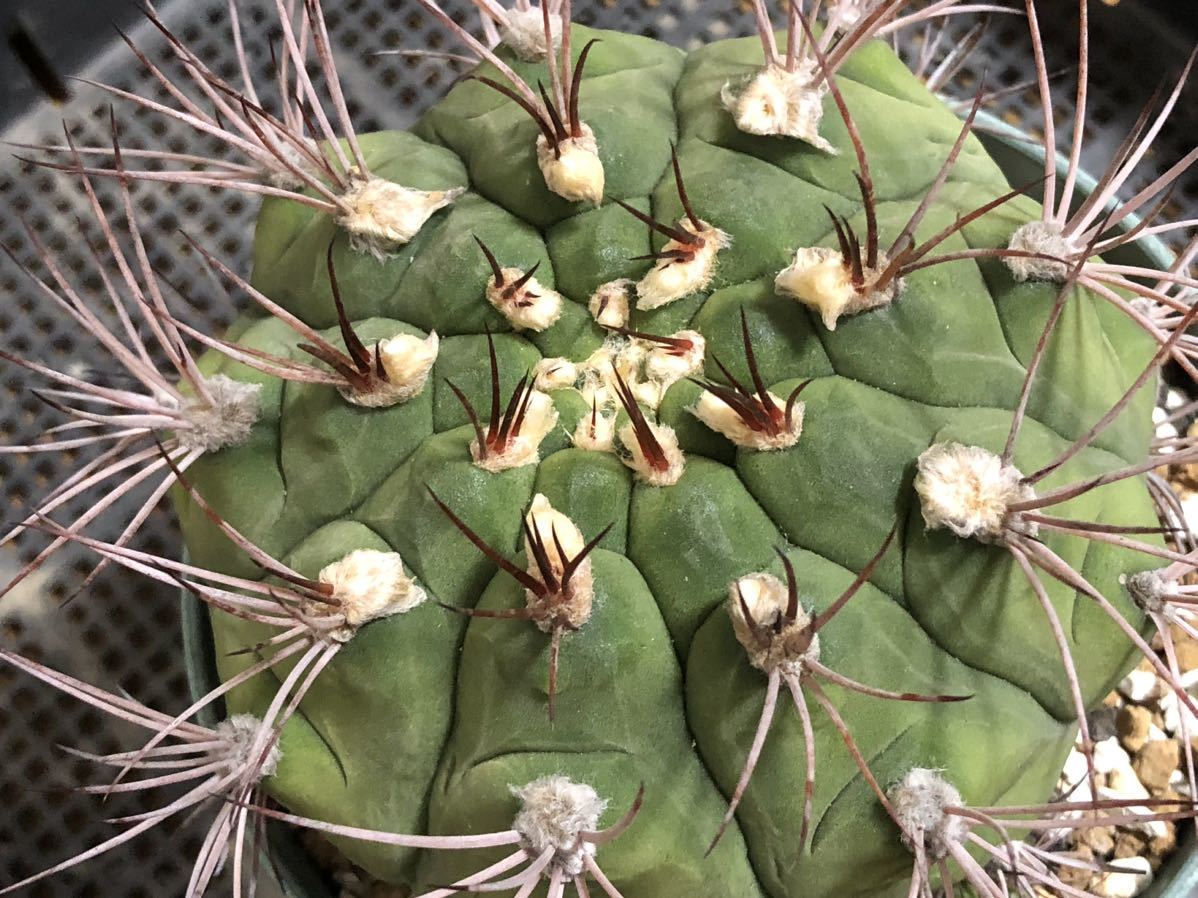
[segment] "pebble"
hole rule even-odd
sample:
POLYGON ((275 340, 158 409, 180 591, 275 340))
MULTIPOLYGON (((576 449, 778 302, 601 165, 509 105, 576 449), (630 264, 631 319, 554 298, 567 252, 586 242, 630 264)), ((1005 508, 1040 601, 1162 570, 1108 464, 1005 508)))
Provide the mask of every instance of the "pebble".
POLYGON ((1115 705, 1105 705, 1086 715, 1092 739, 1096 742, 1107 739, 1117 734, 1117 718, 1119 707, 1115 705))
POLYGON ((1141 783, 1151 791, 1162 792, 1168 788, 1171 776, 1179 767, 1181 762, 1180 745, 1176 739, 1162 739, 1146 743, 1133 762, 1133 767, 1141 783))
MULTIPOLYGON (((1166 821, 1152 820, 1152 821, 1128 824, 1128 829, 1143 837, 1141 843, 1145 847, 1138 853, 1142 855, 1148 854, 1147 847, 1159 840, 1167 838, 1170 824, 1166 821), (1146 839, 1147 845, 1143 844, 1146 839)), ((1154 809, 1141 807, 1133 809, 1137 814, 1148 815, 1155 813, 1154 809)))
POLYGON ((1113 856, 1115 860, 1127 860, 1133 858, 1141 857, 1145 852, 1150 838, 1143 834, 1122 830, 1116 834, 1113 856))
POLYGON ((1062 773, 1061 792, 1067 792, 1075 785, 1084 782, 1087 776, 1088 766, 1084 755, 1075 745, 1071 750, 1063 769, 1062 773))
POLYGON ((1153 877, 1151 866, 1145 857, 1127 857, 1111 861, 1109 866, 1118 870, 1103 874, 1099 882, 1094 888, 1094 894, 1103 898, 1134 898, 1142 892, 1151 884, 1153 877))
POLYGON ((1130 756, 1119 744, 1117 738, 1112 737, 1095 743, 1093 755, 1095 769, 1098 774, 1108 774, 1114 771, 1124 769, 1130 770, 1131 764, 1130 756))
MULTIPOLYGON (((1113 739, 1095 744, 1095 768, 1102 778, 1099 785, 1099 798, 1110 800, 1145 800, 1168 791, 1172 779, 1180 761, 1180 747, 1176 740, 1145 741, 1133 758, 1113 739)), ((1143 854, 1149 841, 1169 836, 1168 825, 1162 821, 1146 821, 1121 825, 1117 834, 1115 856, 1121 857, 1143 854)), ((1150 810, 1145 807, 1129 809, 1131 813, 1149 815, 1150 810)))
MULTIPOLYGON (((1174 693, 1170 692, 1161 698, 1158 703, 1161 713, 1164 730, 1171 735, 1177 735, 1181 724, 1181 705, 1174 693)), ((1186 714, 1189 719, 1188 723, 1193 721, 1193 716, 1187 709, 1186 714)))
MULTIPOLYGON (((1158 694, 1158 683, 1156 673, 1152 670, 1139 667, 1129 674, 1119 685, 1119 691, 1130 701, 1137 704, 1145 704, 1158 694)), ((1194 510, 1198 514, 1198 507, 1194 510)))
MULTIPOLYGON (((1088 890, 1094 875, 1092 871, 1084 868, 1071 865, 1060 866, 1057 874, 1060 880, 1068 886, 1081 891, 1088 890)), ((1097 858, 1092 850, 1087 845, 1079 845, 1075 851, 1069 855, 1084 864, 1101 863, 1101 858, 1097 858)))
MULTIPOLYGON (((1181 503, 1183 512, 1187 526, 1192 530, 1198 531, 1198 493, 1192 493, 1182 498, 1181 503)), ((1198 469, 1198 465, 1187 465, 1186 468, 1194 468, 1198 469)))
POLYGON ((1093 827, 1088 829, 1080 830, 1078 836, 1079 845, 1090 849, 1092 853, 1105 856, 1109 856, 1114 852, 1116 827, 1093 827))
POLYGON ((1139 751, 1149 739, 1149 734, 1152 727, 1152 715, 1148 708, 1136 705, 1127 705, 1120 710, 1116 719, 1116 729, 1121 745, 1129 752, 1134 753, 1139 751))
POLYGON ((1074 803, 1083 804, 1092 802, 1094 798, 1086 775, 1083 771, 1082 780, 1068 784, 1066 800, 1074 803))
MULTIPOLYGON (((1166 439, 1178 436, 1179 432, 1176 426, 1167 420, 1168 414, 1164 408, 1154 408, 1152 417, 1154 425, 1156 425, 1156 436, 1162 439, 1166 439)), ((1173 451, 1169 449, 1165 451, 1173 451)))
POLYGON ((1149 844, 1149 855, 1148 859, 1155 871, 1177 847, 1177 828, 1175 823, 1170 822, 1165 824, 1166 833, 1155 838, 1149 844))
POLYGON ((1196 793, 1192 789, 1189 780, 1188 771, 1184 765, 1171 775, 1169 786, 1171 791, 1176 792, 1179 796, 1189 798, 1196 793))
POLYGON ((1099 795, 1100 799, 1119 800, 1146 799, 1150 797, 1150 793, 1143 785, 1132 767, 1120 768, 1107 775, 1107 786, 1099 785, 1099 795))
POLYGON ((1175 625, 1172 631, 1179 668, 1183 671, 1189 671, 1198 669, 1198 640, 1195 640, 1175 625))

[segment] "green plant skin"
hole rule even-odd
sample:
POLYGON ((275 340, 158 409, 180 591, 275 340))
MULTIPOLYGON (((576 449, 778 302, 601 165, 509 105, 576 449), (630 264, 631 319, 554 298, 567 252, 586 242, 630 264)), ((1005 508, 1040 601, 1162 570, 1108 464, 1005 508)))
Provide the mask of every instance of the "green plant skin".
MULTIPOLYGON (((824 662, 845 675, 889 689, 972 694, 968 703, 930 705, 879 700, 827 687, 882 784, 915 766, 943 767, 972 804, 1040 802, 1050 792, 1075 733, 1072 704, 1042 610, 1007 552, 924 529, 911 483, 916 456, 934 442, 951 439, 1001 450, 1030 356, 1057 288, 1013 282, 999 262, 944 264, 913 274, 895 305, 845 320, 830 334, 797 302, 773 294, 772 279, 799 245, 833 245, 823 204, 863 225, 848 136, 829 99, 823 129, 840 155, 738 132, 717 100, 723 83, 750 75, 762 61, 755 40, 721 42, 686 55, 648 39, 603 32, 582 86, 582 116, 598 134, 608 191, 667 222, 681 215, 667 158, 673 140, 697 214, 733 235, 709 291, 637 317, 638 328, 662 334, 690 325, 706 336, 708 375, 715 355, 745 378, 738 310, 745 308, 765 381, 781 396, 809 377, 803 438, 789 451, 739 450, 688 414, 699 388, 681 381, 666 394, 659 416, 676 428, 689 460, 680 483, 663 489, 640 485, 613 455, 570 449, 567 434, 586 409, 577 393, 554 393, 563 423, 542 445, 542 464, 489 475, 469 462, 467 418, 444 382, 448 376, 482 409, 487 401, 484 328, 495 332, 505 394, 540 356, 585 357, 603 341, 584 305, 601 282, 644 274, 647 263, 628 260, 662 243, 619 207, 571 205, 547 192, 533 158, 534 126, 524 113, 479 82, 462 82, 410 133, 367 134, 361 144, 374 171, 415 188, 471 187, 471 192, 432 218, 413 241, 385 263, 352 251, 329 219, 286 201, 265 202, 255 242, 255 285, 317 328, 336 324, 324 259, 330 240, 346 305, 364 339, 437 330, 442 350, 424 393, 402 406, 377 411, 348 406, 331 388, 274 382, 224 359, 205 358, 205 369, 263 383, 263 417, 248 444, 200 460, 192 479, 223 515, 255 541, 308 576, 357 547, 392 548, 438 602, 480 608, 521 607, 524 593, 455 531, 425 493, 431 487, 491 545, 519 560, 521 513, 539 491, 591 536, 614 522, 594 557, 596 596, 593 618, 563 643, 556 724, 546 722, 548 638, 526 622, 463 619, 432 603, 364 628, 320 678, 283 735, 284 758, 269 790, 295 813, 392 832, 459 834, 509 829, 518 806, 507 788, 555 772, 589 783, 611 802, 604 825, 621 816, 643 781, 648 798, 631 831, 599 852, 602 865, 627 898, 845 898, 904 894, 911 860, 826 716, 814 710, 818 772, 813 839, 798 852, 804 745, 797 717, 784 701, 736 821, 710 859, 702 859, 742 766, 761 707, 766 678, 748 664, 724 610, 730 580, 756 570, 782 571, 773 547, 784 546, 797 568, 804 603, 822 609, 837 597, 899 519, 898 539, 872 579, 821 635, 824 662), (516 335, 482 297, 489 271, 472 238, 478 235, 509 265, 530 268, 568 299, 561 321, 542 334, 516 335)), ((1025 473, 1037 469, 1100 418, 1152 357, 1151 343, 1110 305, 1082 292, 1070 299, 1037 381, 1014 460, 1025 473)), ((880 43, 857 52, 838 79, 869 149, 884 238, 893 238, 934 178, 961 125, 880 43)), ((1127 642, 1092 603, 1046 577, 1046 587, 1066 626, 1088 701, 1097 703, 1135 659, 1127 642)), ((424 889, 474 871, 495 858, 484 852, 418 852, 343 842, 346 855, 378 876, 424 889)), ((1144 458, 1151 433, 1150 388, 1088 449, 1040 485, 1043 490, 1144 458)), ((927 236, 1009 187, 973 138, 919 233, 927 236)), ((1045 541, 1136 621, 1117 576, 1149 566, 1145 558, 1107 546, 1046 534, 1045 541)), ((1071 501, 1060 514, 1118 525, 1155 521, 1142 483, 1132 480, 1071 501)), ((192 559, 221 571, 256 576, 183 495, 178 504, 192 559)), ((972 224, 942 251, 1000 245, 1039 208, 1022 198, 972 224)), ((254 625, 213 614, 221 672, 226 678, 250 662, 229 653, 262 637, 254 625)), ((293 336, 276 320, 242 321, 232 332, 242 344, 300 358, 293 336)), ((262 712, 278 680, 266 675, 230 696, 231 710, 262 712)), ((575 27, 576 53, 594 32, 575 27)), ((535 82, 539 67, 513 63, 535 82)))

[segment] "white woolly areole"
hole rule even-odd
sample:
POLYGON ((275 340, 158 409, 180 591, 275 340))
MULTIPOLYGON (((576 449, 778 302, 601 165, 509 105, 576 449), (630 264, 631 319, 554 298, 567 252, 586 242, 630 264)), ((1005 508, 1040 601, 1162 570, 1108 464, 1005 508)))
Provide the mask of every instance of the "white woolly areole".
POLYGON ((631 390, 636 401, 641 404, 655 410, 660 406, 668 385, 661 381, 648 379, 629 384, 631 390))
POLYGON ((620 456, 625 465, 631 469, 639 480, 653 486, 670 486, 678 482, 684 471, 685 459, 676 434, 673 428, 667 425, 647 421, 648 428, 653 434, 661 448, 667 463, 666 470, 658 470, 652 466, 642 451, 631 422, 624 425, 617 433, 624 451, 620 456))
POLYGON ((582 874, 587 856, 594 856, 595 844, 580 840, 581 833, 598 831, 600 819, 607 807, 607 802, 599 797, 593 788, 557 774, 541 778, 521 787, 510 786, 512 794, 521 800, 522 807, 513 824, 513 828, 522 837, 522 846, 534 858, 553 848, 555 853, 550 865, 570 877, 582 874))
POLYGON ((730 82, 725 84, 721 92, 721 100, 741 131, 759 136, 780 136, 796 138, 824 152, 835 155, 838 151, 818 133, 823 114, 823 101, 827 90, 814 65, 808 62, 790 73, 780 66, 768 65, 747 81, 735 86, 730 82))
MULTIPOLYGON (((768 451, 788 448, 796 444, 801 435, 806 403, 796 402, 793 407, 789 426, 775 435, 752 430, 734 409, 713 393, 704 390, 695 406, 690 409, 691 413, 709 428, 721 434, 734 444, 741 447, 768 451)), ((768 396, 775 405, 784 409, 787 400, 768 391, 768 396)))
MULTIPOLYGON (((401 557, 398 553, 367 549, 359 549, 326 566, 319 572, 318 581, 332 587, 339 612, 344 615, 345 625, 332 635, 340 641, 348 641, 361 626, 375 620, 410 611, 425 601, 428 595, 404 571, 401 557)), ((304 609, 317 616, 329 614, 329 609, 312 602, 312 607, 304 609)))
MULTIPOLYGON (((254 744, 261 731, 262 723, 257 717, 247 714, 241 714, 230 717, 216 725, 215 730, 217 738, 225 743, 226 761, 226 768, 229 773, 245 773, 253 765, 258 763, 260 755, 256 752, 251 756, 254 744)), ((278 765, 282 758, 282 752, 276 739, 274 744, 254 773, 254 782, 273 776, 277 771, 278 765)))
POLYGON ((181 447, 191 451, 214 452, 224 448, 242 444, 247 440, 260 415, 260 400, 261 384, 239 382, 220 373, 203 379, 203 383, 211 397, 211 402, 199 396, 189 395, 183 399, 178 412, 187 423, 176 431, 176 437, 181 447))
POLYGON ((784 618, 789 601, 788 586, 772 574, 762 572, 750 574, 733 581, 729 588, 728 611, 734 632, 754 667, 768 673, 776 670, 795 675, 801 674, 806 663, 819 661, 820 654, 819 637, 814 635, 809 638, 802 632, 812 623, 809 614, 800 606, 795 621, 785 625, 781 631, 774 632, 776 622, 784 618), (752 619, 745 618, 742 599, 752 619))
POLYGON ((585 201, 597 206, 601 203, 605 185, 605 171, 598 153, 598 144, 590 127, 582 123, 580 136, 559 141, 555 151, 542 133, 536 141, 537 162, 548 188, 554 193, 571 202, 585 201))
POLYGON ((671 240, 663 247, 662 252, 683 251, 694 254, 689 261, 667 258, 658 260, 654 267, 639 281, 636 288, 638 296, 637 308, 645 311, 657 308, 704 289, 713 278, 718 251, 731 245, 731 239, 728 234, 702 221, 698 229, 686 218, 678 222, 678 228, 701 237, 702 245, 686 244, 671 240))
POLYGON ((895 815, 903 830, 903 843, 913 850, 911 838, 922 832, 924 845, 930 860, 938 861, 947 856, 951 845, 961 843, 968 834, 969 826, 965 818, 946 813, 946 809, 965 806, 961 794, 937 770, 914 768, 887 790, 895 815))
POLYGON ((1038 529, 1035 524, 1020 520, 1019 515, 1007 513, 1009 505, 1036 497, 1033 488, 1021 483, 1022 473, 1014 466, 1003 463, 998 455, 980 447, 949 442, 933 444, 919 456, 914 486, 920 498, 922 515, 928 529, 946 528, 962 538, 973 538, 986 543, 1001 542, 1006 529, 1034 536, 1038 529))
MULTIPOLYGON (((528 9, 514 9, 505 11, 505 21, 500 31, 500 38, 502 43, 512 49, 521 60, 527 62, 541 62, 547 57, 549 50, 546 44, 543 13, 539 6, 534 6, 528 9)), ((562 39, 562 23, 560 15, 551 15, 549 31, 555 53, 560 48, 562 39)))
POLYGON ((828 330, 835 331, 839 318, 853 315, 890 304, 902 290, 902 279, 894 279, 882 291, 868 287, 871 280, 876 279, 888 263, 884 257, 880 258, 878 267, 864 271, 867 287, 860 293, 853 284, 850 270, 842 254, 837 250, 825 247, 805 247, 797 250, 791 264, 775 277, 775 289, 778 294, 793 297, 817 313, 828 330))
POLYGON ((1009 243, 1009 249, 1026 252, 1039 253, 1057 257, 1061 260, 1011 256, 1003 257, 1004 262, 1016 280, 1022 282, 1030 280, 1063 283, 1068 277, 1071 265, 1067 260, 1073 259, 1083 250, 1066 237, 1060 223, 1037 220, 1027 223, 1016 230, 1009 243))
POLYGON ((1177 581, 1165 578, 1160 570, 1149 570, 1121 576, 1119 581, 1125 588, 1131 598, 1140 609, 1149 613, 1160 613, 1169 611, 1164 598, 1177 587, 1177 581))
POLYGON ((516 331, 530 330, 536 332, 543 331, 555 323, 561 315, 562 297, 555 291, 545 287, 534 277, 525 282, 522 287, 507 295, 511 285, 525 276, 525 271, 515 268, 502 268, 501 272, 505 286, 498 286, 493 275, 488 281, 486 289, 486 298, 509 322, 516 331))
POLYGON ((604 373, 592 368, 583 368, 579 392, 588 407, 598 408, 601 413, 615 410, 615 396, 611 388, 608 378, 604 373))
MULTIPOLYGON (((488 449, 487 458, 482 458, 477 440, 472 440, 470 447, 472 458, 477 466, 492 473, 539 462, 539 446, 558 421, 558 414, 551 398, 538 390, 534 390, 529 398, 526 412, 519 435, 509 439, 508 447, 503 453, 488 449)), ((489 434, 489 426, 483 432, 489 434)))
POLYGON ((625 344, 620 338, 609 338, 602 346, 595 350, 580 366, 580 381, 579 391, 588 406, 595 405, 602 409, 615 405, 616 399, 612 387, 612 372, 618 363, 618 354, 625 344))
POLYGON ((659 382, 646 378, 644 371, 646 361, 650 351, 647 343, 617 335, 610 335, 601 348, 594 352, 582 365, 582 383, 580 391, 588 405, 596 405, 601 408, 614 407, 617 401, 618 391, 617 374, 629 388, 638 402, 656 408, 664 394, 664 386, 659 382))
POLYGON ((684 340, 690 342, 690 348, 680 353, 664 345, 650 343, 644 362, 644 370, 647 377, 668 386, 685 377, 691 376, 701 371, 705 359, 706 340, 699 332, 692 330, 683 330, 670 335, 672 339, 684 340))
POLYGON ((648 353, 648 347, 640 341, 613 335, 608 338, 605 345, 609 348, 610 366, 604 373, 610 378, 611 385, 615 384, 614 373, 618 373, 623 380, 631 385, 641 379, 641 370, 648 353))
POLYGON ((337 221, 349 234, 351 246, 358 251, 368 252, 381 261, 392 255, 415 236, 424 224, 435 212, 449 204, 464 192, 464 188, 436 191, 427 191, 412 189, 371 175, 367 178, 352 177, 349 188, 342 198, 350 209, 340 214, 337 221))
POLYGON ((422 392, 439 351, 439 336, 432 331, 425 339, 404 333, 378 343, 378 355, 387 377, 385 381, 376 378, 372 389, 365 391, 341 389, 341 395, 348 401, 359 406, 374 408, 388 407, 407 401, 422 392))
MULTIPOLYGON (((586 542, 580 530, 569 517, 554 508, 543 494, 538 493, 534 496, 525 520, 531 531, 537 534, 544 543, 550 560, 556 570, 563 571, 567 558, 572 558, 580 554, 585 546, 586 542), (565 554, 565 559, 558 549, 559 543, 565 554)), ((528 548, 526 539, 526 552, 528 548)))
POLYGON ((543 391, 549 391, 565 389, 573 387, 578 378, 578 368, 570 359, 560 357, 543 359, 536 365, 534 374, 536 388, 543 391))
MULTIPOLYGON (((560 578, 563 574, 567 562, 581 554, 587 543, 581 531, 568 516, 554 508, 542 493, 534 496, 526 517, 528 528, 540 538, 552 567, 560 578)), ((555 619, 536 620, 537 627, 548 633, 562 622, 573 628, 580 628, 590 617, 594 593, 591 561, 588 556, 577 568, 571 578, 567 595, 553 598, 555 619)), ((539 577, 539 569, 532 556, 531 547, 526 536, 525 545, 529 573, 539 577)), ((541 601, 533 594, 527 593, 530 606, 536 606, 541 601)))
POLYGON ((617 328, 626 326, 629 319, 629 289, 636 283, 630 279, 625 278, 604 283, 597 288, 590 298, 588 308, 595 321, 601 326, 609 328, 617 328))
POLYGON ((589 451, 610 452, 614 451, 614 447, 616 416, 600 410, 593 419, 591 414, 584 415, 579 421, 572 437, 574 447, 589 451))

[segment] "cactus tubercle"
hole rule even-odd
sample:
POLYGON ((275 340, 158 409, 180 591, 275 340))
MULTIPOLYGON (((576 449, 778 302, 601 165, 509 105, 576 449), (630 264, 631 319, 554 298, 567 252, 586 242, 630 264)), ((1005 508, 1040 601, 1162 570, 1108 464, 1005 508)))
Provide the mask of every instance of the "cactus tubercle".
POLYGON ((821 85, 815 66, 805 65, 791 71, 779 65, 768 65, 741 84, 726 83, 721 94, 721 100, 741 131, 754 135, 788 137, 800 140, 826 153, 835 155, 837 151, 819 132, 823 116, 823 102, 828 90, 821 85))
POLYGON ((1021 472, 995 454, 980 447, 951 443, 938 443, 923 452, 918 459, 915 489, 920 498, 925 525, 931 530, 946 528, 962 538, 973 538, 983 542, 1001 542, 1008 530, 1034 537, 1038 528, 1034 522, 1025 521, 1009 508, 1016 503, 1035 498, 1035 490, 1025 482, 1021 472))
POLYGON ((375 176, 351 178, 349 188, 342 198, 345 207, 337 220, 346 231, 354 248, 372 255, 381 261, 394 254, 414 237, 433 214, 451 203, 464 192, 463 187, 434 191, 415 190, 375 176))

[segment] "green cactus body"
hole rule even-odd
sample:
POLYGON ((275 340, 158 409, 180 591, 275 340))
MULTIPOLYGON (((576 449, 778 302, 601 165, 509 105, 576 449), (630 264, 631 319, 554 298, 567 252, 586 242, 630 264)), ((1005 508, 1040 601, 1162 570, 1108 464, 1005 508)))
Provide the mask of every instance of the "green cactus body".
MULTIPOLYGON (((728 835, 703 859, 751 743, 766 680, 735 639, 726 607, 730 581, 756 570, 781 574, 776 545, 796 564, 803 603, 819 610, 836 598, 900 520, 896 547, 821 637, 824 663, 849 677, 889 689, 973 695, 956 705, 885 701, 828 687, 880 782, 892 782, 914 766, 946 769, 971 805, 1039 802, 1050 792, 1077 729, 1059 655, 1034 595, 1005 550, 925 530, 912 484, 915 459, 933 443, 950 439, 1001 451, 1029 361, 1057 288, 1015 283, 998 261, 948 263, 912 274, 894 305, 845 319, 830 333, 798 302, 775 294, 773 279, 799 246, 835 245, 824 206, 859 223, 861 207, 847 133, 829 99, 822 132, 841 153, 740 133, 718 100, 721 88, 761 66, 757 40, 719 42, 687 55, 649 39, 605 32, 592 52, 580 96, 607 172, 606 193, 672 223, 682 214, 668 160, 673 140, 696 213, 731 236, 708 289, 636 317, 637 329, 663 335, 689 326, 707 338, 706 373, 718 377, 713 357, 747 379, 739 316, 744 308, 765 382, 781 397, 809 377, 802 438, 784 451, 739 450, 690 414, 700 388, 680 380, 661 403, 659 420, 676 428, 687 466, 676 486, 642 485, 614 454, 572 448, 569 435, 588 407, 574 389, 552 393, 561 421, 540 446, 540 463, 489 474, 470 461, 471 426, 445 382, 448 377, 481 409, 489 402, 485 330, 494 333, 505 395, 540 357, 587 358, 604 340, 586 305, 601 283, 644 275, 651 263, 632 261, 663 242, 616 204, 572 204, 549 193, 534 161, 535 124, 512 103, 479 82, 461 82, 414 130, 361 139, 374 173, 420 189, 470 188, 385 262, 353 250, 331 220, 293 203, 266 201, 256 235, 254 285, 334 340, 338 338, 324 254, 331 240, 341 293, 362 340, 437 331, 442 349, 424 391, 404 404, 380 410, 348 405, 332 387, 277 382, 224 359, 206 358, 207 369, 263 383, 263 416, 247 444, 205 458, 192 470, 196 486, 236 528, 308 577, 359 547, 397 551, 419 584, 441 604, 492 609, 522 607, 523 589, 472 547, 430 500, 429 486, 488 542, 522 564, 521 517, 539 492, 590 537, 614 524, 593 557, 594 607, 590 621, 563 639, 556 722, 545 716, 549 638, 528 621, 465 619, 432 603, 364 627, 314 684, 283 736, 283 761, 268 788, 288 809, 320 819, 395 832, 461 834, 509 829, 519 804, 508 788, 554 772, 591 784, 610 803, 605 826, 625 811, 643 782, 647 800, 631 831, 602 850, 603 868, 628 898, 819 898, 905 894, 911 859, 826 716, 814 713, 818 775, 812 839, 800 854, 804 743, 797 716, 781 706, 758 769, 728 835), (530 269, 566 299, 560 320, 542 333, 518 333, 482 298, 490 270, 473 237, 482 238, 505 264, 530 269)), ((1150 341, 1106 302, 1082 294, 1069 301, 1038 380, 1013 462, 1025 472, 1042 466, 1105 414, 1152 356, 1150 341)), ((870 152, 883 236, 893 238, 927 190, 961 127, 959 120, 912 77, 887 47, 876 42, 855 54, 838 79, 870 152)), ((1132 663, 1130 645, 1092 604, 1054 581, 1046 584, 1077 657, 1087 702, 1097 702, 1132 663)), ((480 869, 485 852, 425 852, 343 842, 347 856, 383 879, 428 888, 480 869)), ((1152 393, 1146 390, 1119 422, 1043 485, 1045 489, 1146 458, 1152 393)), ((1009 189, 1002 174, 973 137, 919 233, 931 234, 1009 189)), ((1044 540, 1136 621, 1117 576, 1147 561, 1110 546, 1048 534, 1044 540)), ((1148 525, 1155 520, 1142 483, 1132 480, 1076 499, 1060 513, 1109 524, 1148 525)), ((180 510, 192 559, 215 570, 256 575, 186 498, 180 510)), ((1020 199, 970 225, 943 249, 1000 246, 1039 209, 1020 199)), ((263 638, 258 626, 214 612, 215 644, 225 678, 250 663, 235 651, 263 638)), ((243 319, 230 335, 242 345, 301 358, 293 333, 275 319, 243 319)), ((262 713, 288 664, 232 693, 232 710, 262 713)), ((512 61, 535 84, 540 66, 512 61)), ((576 26, 575 48, 596 34, 576 26)))

